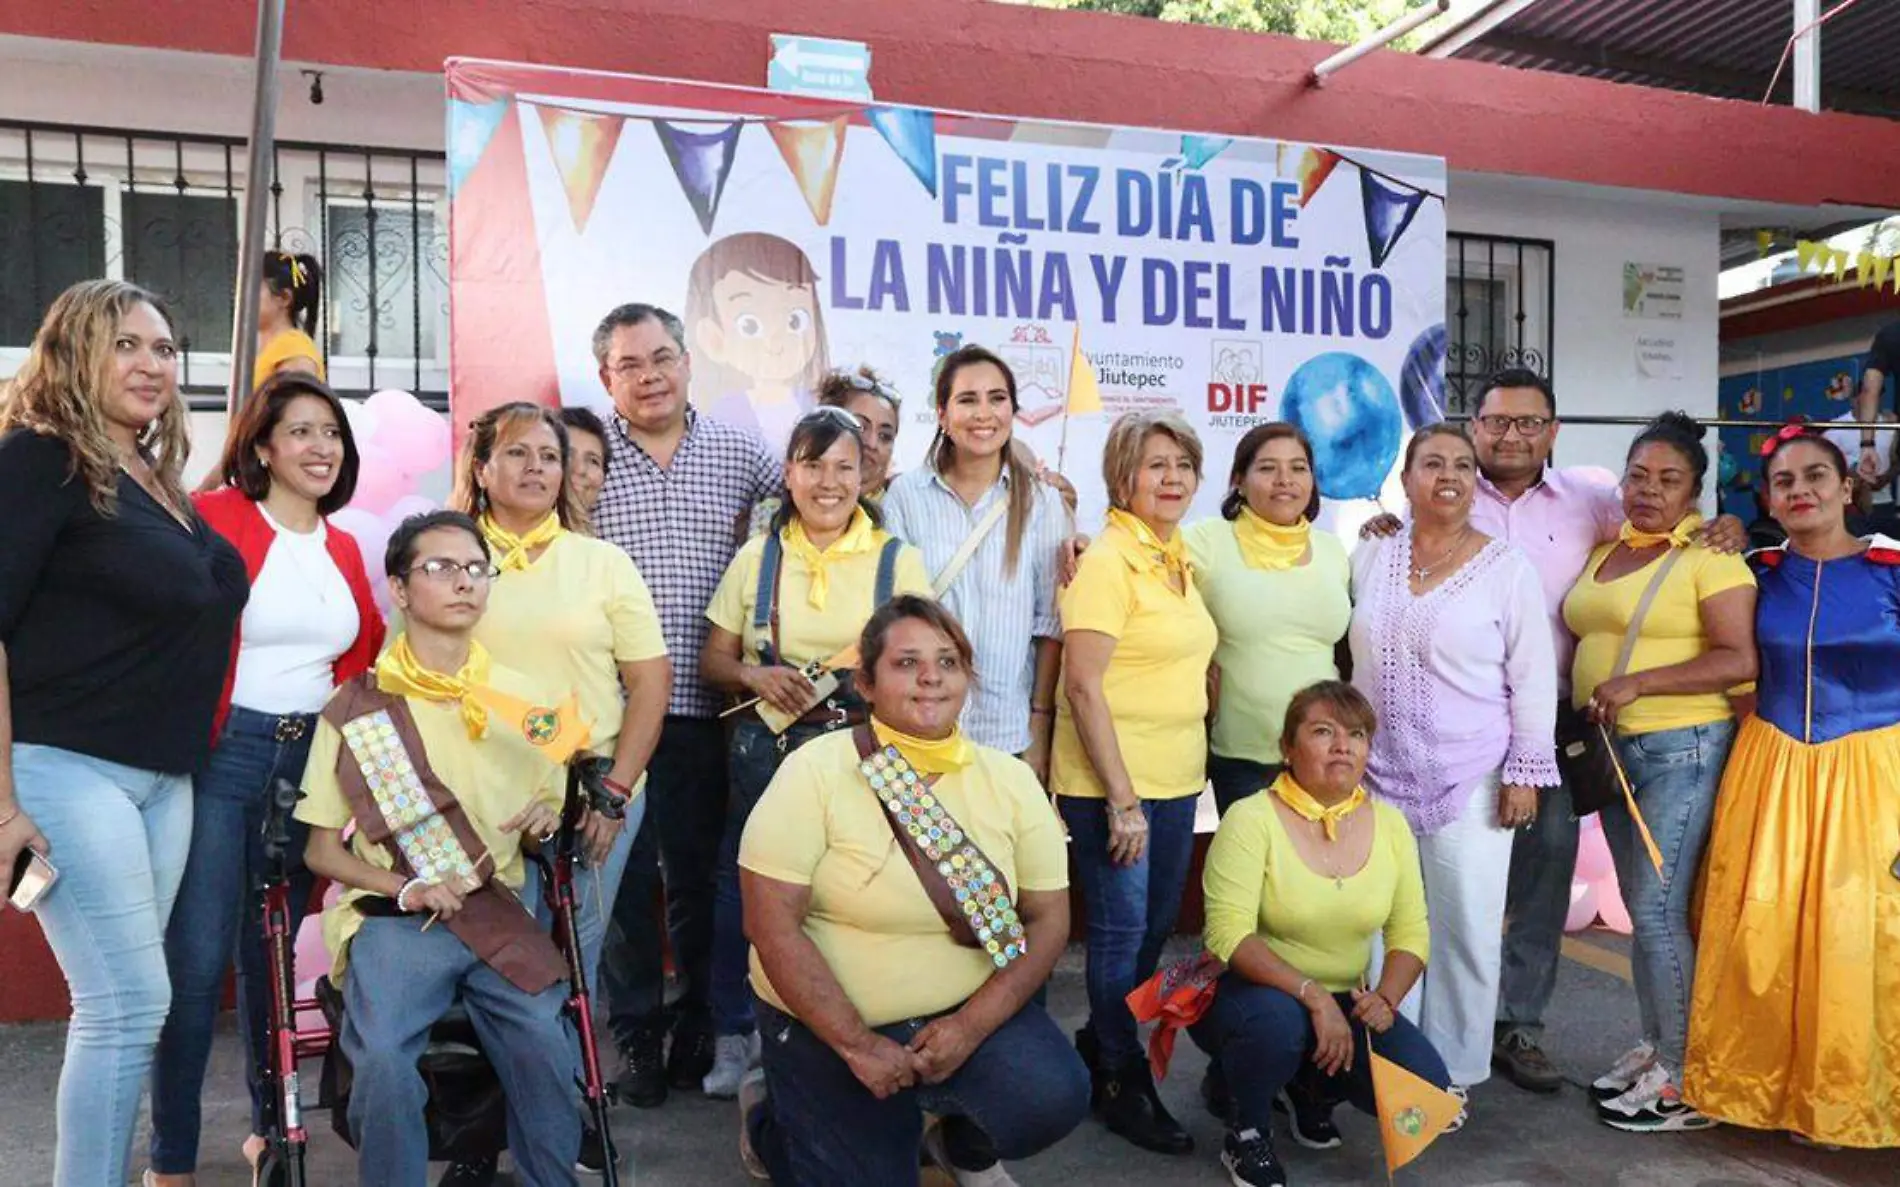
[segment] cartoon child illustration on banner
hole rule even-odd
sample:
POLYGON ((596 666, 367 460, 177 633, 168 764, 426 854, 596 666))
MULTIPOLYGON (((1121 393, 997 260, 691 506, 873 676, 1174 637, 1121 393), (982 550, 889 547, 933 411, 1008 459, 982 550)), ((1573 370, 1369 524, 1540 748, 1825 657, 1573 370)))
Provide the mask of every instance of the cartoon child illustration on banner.
POLYGON ((804 251, 783 237, 750 231, 715 240, 696 260, 690 272, 684 318, 688 349, 694 360, 692 386, 693 404, 719 420, 760 432, 770 449, 781 452, 797 419, 814 407, 816 391, 830 364, 817 275, 804 251))

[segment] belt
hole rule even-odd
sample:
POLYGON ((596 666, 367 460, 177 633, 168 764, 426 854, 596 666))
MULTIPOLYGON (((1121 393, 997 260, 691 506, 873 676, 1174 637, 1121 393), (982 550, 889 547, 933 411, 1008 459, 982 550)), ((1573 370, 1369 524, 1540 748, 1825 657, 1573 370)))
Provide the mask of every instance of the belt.
POLYGON ((273 739, 280 743, 294 742, 303 739, 309 732, 312 719, 311 715, 286 715, 275 718, 272 728, 273 739))
POLYGON ((844 728, 864 723, 867 719, 867 712, 862 703, 841 702, 834 697, 810 709, 793 724, 801 726, 810 726, 828 729, 844 728))

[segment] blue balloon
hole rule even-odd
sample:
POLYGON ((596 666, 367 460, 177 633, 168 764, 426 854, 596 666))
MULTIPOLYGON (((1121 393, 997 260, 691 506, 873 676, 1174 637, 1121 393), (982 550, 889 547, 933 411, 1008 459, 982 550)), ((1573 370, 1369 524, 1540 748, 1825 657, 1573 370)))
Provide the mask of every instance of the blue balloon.
POLYGON ((1401 370, 1400 401, 1409 427, 1415 430, 1444 420, 1445 369, 1448 350, 1448 338, 1445 326, 1441 322, 1422 332, 1408 350, 1401 370))
POLYGON ((1303 363, 1289 379, 1282 398, 1282 416, 1305 433, 1313 447, 1320 494, 1331 499, 1376 498, 1398 455, 1403 431, 1400 406, 1389 382, 1379 370, 1358 355, 1331 351, 1303 363))

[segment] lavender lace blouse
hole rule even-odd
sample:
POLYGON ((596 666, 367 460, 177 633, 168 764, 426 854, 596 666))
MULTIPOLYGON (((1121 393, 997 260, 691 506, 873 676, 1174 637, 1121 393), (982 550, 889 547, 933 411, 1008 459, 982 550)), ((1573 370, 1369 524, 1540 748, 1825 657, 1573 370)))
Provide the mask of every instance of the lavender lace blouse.
POLYGON ((1354 610, 1349 633, 1354 683, 1368 698, 1379 718, 1365 781, 1372 792, 1400 809, 1418 834, 1432 834, 1458 818, 1480 780, 1499 770, 1504 785, 1553 786, 1559 783, 1554 746, 1557 670, 1545 599, 1534 567, 1518 549, 1495 539, 1442 584, 1421 597, 1411 594, 1408 579, 1412 558, 1410 532, 1363 542, 1352 557, 1354 610))

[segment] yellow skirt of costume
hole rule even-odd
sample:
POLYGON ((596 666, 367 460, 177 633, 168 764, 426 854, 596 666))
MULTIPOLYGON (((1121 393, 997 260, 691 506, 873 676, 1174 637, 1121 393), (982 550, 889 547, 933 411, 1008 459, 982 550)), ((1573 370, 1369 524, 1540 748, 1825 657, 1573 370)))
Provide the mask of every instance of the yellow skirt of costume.
POLYGON ((1900 882, 1891 871, 1900 849, 1900 726, 1860 732, 1818 745, 1799 743, 1756 716, 1743 723, 1725 771, 1710 837, 1697 969, 1683 1079, 1684 1095, 1693 1106, 1718 1120, 1754 1128, 1788 1130, 1820 1142, 1863 1148, 1900 1146, 1900 882))

